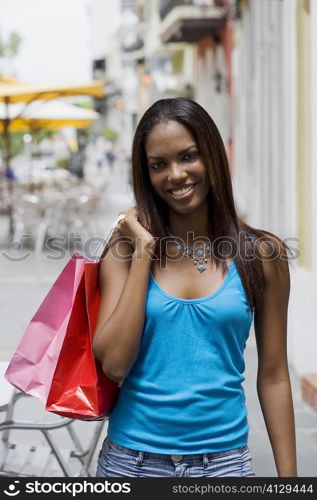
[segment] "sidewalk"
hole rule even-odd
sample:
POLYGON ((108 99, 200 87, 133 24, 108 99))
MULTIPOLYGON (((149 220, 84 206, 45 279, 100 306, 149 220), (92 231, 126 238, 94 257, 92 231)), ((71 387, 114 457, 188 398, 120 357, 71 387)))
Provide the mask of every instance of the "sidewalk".
MULTIPOLYGON (((0 252, 0 305, 2 316, 2 320, 0 324, 0 360, 6 360, 11 357, 28 323, 70 255, 59 261, 48 260, 44 254, 37 258, 33 256, 22 262, 11 262, 5 258, 3 248, 0 252)), ((249 412, 249 421, 250 425, 249 444, 257 477, 258 476, 276 477, 276 473, 271 449, 256 392, 257 354, 254 333, 252 328, 245 355, 246 364, 245 383, 246 401, 249 412)), ((296 420, 298 463, 299 476, 316 476, 317 436, 317 413, 313 412, 301 399, 299 380, 291 368, 291 374, 296 420)), ((133 202, 129 188, 121 175, 114 175, 108 188, 103 201, 104 213, 98 213, 98 224, 100 228, 100 236, 119 211, 129 208, 133 202)), ((85 443, 90 439, 94 423, 78 422, 77 427, 80 435, 85 443)), ((24 413, 31 418, 38 414, 40 406, 30 398, 25 407, 24 413)), ((65 436, 57 434, 55 439, 63 446, 65 436)), ((28 440, 27 433, 21 431, 21 440, 28 440)), ((42 412, 47 420, 51 419, 53 415, 42 412)), ((92 469, 96 466, 97 453, 96 451, 92 469)), ((106 425, 100 442, 100 446, 106 432, 106 425)))

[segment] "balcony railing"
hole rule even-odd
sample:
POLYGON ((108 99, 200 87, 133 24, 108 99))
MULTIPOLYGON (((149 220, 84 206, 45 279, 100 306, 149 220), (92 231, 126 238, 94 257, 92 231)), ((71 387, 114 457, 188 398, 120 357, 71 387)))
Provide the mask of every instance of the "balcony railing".
POLYGON ((228 3, 223 0, 161 0, 161 16, 160 35, 162 43, 178 42, 195 43, 204 37, 216 35, 224 25, 228 16, 228 3))
POLYGON ((221 4, 225 3, 218 0, 160 0, 160 15, 161 19, 165 18, 174 7, 190 5, 191 6, 203 7, 218 6, 224 6, 221 4))

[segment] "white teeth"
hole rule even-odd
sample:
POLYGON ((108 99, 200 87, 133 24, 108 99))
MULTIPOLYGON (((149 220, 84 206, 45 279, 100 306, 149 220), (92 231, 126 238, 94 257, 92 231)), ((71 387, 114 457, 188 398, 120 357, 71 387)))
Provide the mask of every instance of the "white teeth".
POLYGON ((179 190, 171 190, 172 194, 178 195, 182 195, 190 191, 194 186, 194 184, 190 184, 192 185, 189 185, 179 190))

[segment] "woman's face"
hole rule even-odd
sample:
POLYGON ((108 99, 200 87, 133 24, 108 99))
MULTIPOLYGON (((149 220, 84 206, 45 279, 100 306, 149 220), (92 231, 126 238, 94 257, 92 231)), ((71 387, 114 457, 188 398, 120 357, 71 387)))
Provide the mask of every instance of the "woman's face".
POLYGON ((191 212, 201 206, 206 199, 209 191, 209 186, 207 179, 206 170, 201 158, 196 141, 187 128, 175 121, 170 120, 166 123, 158 124, 152 129, 147 138, 145 145, 150 179, 154 189, 158 196, 167 203, 167 205, 177 212, 186 214, 191 212))

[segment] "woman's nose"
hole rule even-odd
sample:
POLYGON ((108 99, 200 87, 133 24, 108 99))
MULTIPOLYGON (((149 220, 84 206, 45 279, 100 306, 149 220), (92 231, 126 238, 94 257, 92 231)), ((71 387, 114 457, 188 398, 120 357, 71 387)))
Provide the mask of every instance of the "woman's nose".
POLYGON ((169 180, 175 181, 173 180, 183 179, 187 177, 187 175, 186 171, 183 166, 180 163, 174 162, 172 163, 171 163, 169 168, 168 171, 169 180))

